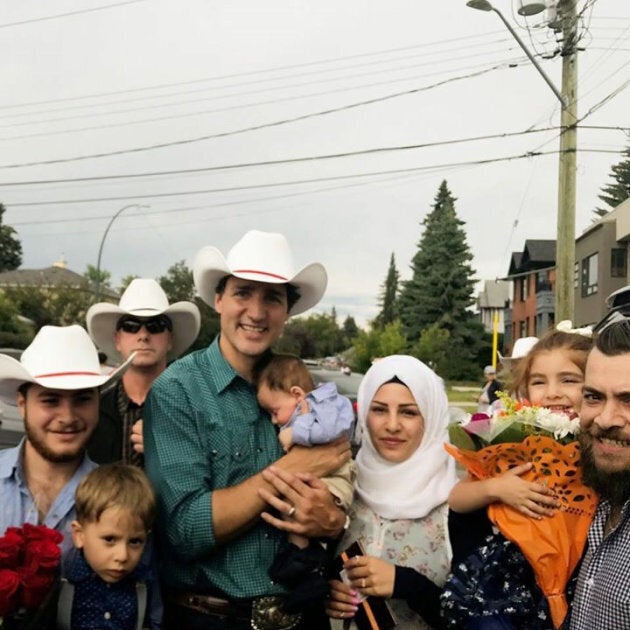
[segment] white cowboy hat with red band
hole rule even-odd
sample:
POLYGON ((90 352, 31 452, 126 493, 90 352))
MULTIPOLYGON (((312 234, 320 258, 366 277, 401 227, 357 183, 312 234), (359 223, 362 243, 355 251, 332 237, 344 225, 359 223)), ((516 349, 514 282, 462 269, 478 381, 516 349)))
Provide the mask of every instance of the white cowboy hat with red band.
POLYGON ((199 295, 209 305, 214 307, 215 290, 220 280, 227 275, 243 279, 275 284, 292 284, 299 291, 300 297, 291 309, 291 315, 299 314, 316 305, 324 294, 327 284, 327 272, 321 263, 311 263, 295 273, 291 252, 286 238, 282 234, 250 230, 231 249, 225 259, 217 248, 210 246, 203 247, 195 256, 193 267, 194 282, 199 295))
POLYGON ((197 338, 200 328, 200 315, 198 307, 191 301, 182 301, 169 305, 168 297, 155 279, 137 278, 132 281, 122 295, 118 305, 104 302, 92 305, 88 310, 86 316, 87 329, 97 346, 114 362, 122 361, 122 357, 116 348, 114 336, 118 320, 125 315, 145 319, 165 315, 172 321, 172 346, 167 355, 167 360, 171 361, 180 356, 197 338))
POLYGON ((67 327, 47 326, 42 327, 28 347, 24 350, 19 361, 7 355, 0 354, 0 399, 7 404, 16 405, 16 393, 19 386, 25 383, 35 383, 49 389, 74 390, 97 388, 105 389, 119 378, 131 362, 133 355, 122 365, 108 375, 101 374, 97 350, 85 329, 78 325, 65 326, 67 327))

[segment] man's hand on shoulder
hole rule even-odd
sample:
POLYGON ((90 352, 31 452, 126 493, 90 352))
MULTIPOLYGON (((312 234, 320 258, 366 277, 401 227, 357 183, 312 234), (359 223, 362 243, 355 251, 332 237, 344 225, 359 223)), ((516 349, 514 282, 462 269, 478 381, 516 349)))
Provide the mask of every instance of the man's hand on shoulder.
POLYGON ((310 473, 294 473, 272 466, 262 472, 263 478, 279 493, 279 497, 266 488, 259 488, 259 496, 285 518, 279 518, 268 512, 262 512, 261 517, 268 523, 281 530, 309 537, 322 537, 335 538, 342 532, 346 519, 345 513, 335 503, 333 497, 325 483, 310 473))

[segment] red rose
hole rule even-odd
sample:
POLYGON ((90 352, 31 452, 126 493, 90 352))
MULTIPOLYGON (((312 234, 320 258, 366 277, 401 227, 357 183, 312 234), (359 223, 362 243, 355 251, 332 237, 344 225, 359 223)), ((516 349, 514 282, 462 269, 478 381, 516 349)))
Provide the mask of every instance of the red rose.
POLYGON ((17 595, 20 584, 20 577, 17 572, 7 569, 0 569, 0 616, 4 616, 12 612, 17 608, 18 599, 17 595))
POLYGON ((27 569, 21 571, 21 600, 20 605, 28 609, 38 608, 42 604, 53 585, 55 578, 55 574, 49 571, 39 572, 27 569))
POLYGON ((22 528, 24 536, 27 541, 36 540, 48 540, 58 544, 62 542, 63 536, 60 532, 42 525, 32 525, 28 523, 25 523, 22 528))
POLYGON ((14 532, 9 532, 0 538, 0 568, 15 568, 19 563, 19 559, 22 548, 23 538, 14 532))
POLYGON ((41 539, 29 541, 26 546, 24 561, 24 566, 30 569, 37 570, 38 568, 50 570, 54 570, 60 564, 61 550, 58 544, 50 540, 41 539))

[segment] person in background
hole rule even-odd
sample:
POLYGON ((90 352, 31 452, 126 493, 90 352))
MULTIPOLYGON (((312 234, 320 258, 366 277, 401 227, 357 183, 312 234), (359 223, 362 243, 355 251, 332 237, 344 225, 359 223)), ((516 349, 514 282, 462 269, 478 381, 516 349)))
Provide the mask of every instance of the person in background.
POLYGON ((77 488, 75 498, 76 517, 72 524, 72 535, 75 551, 68 560, 58 599, 57 630, 90 630, 104 625, 119 630, 142 628, 157 630, 161 627, 162 608, 154 573, 148 564, 141 562, 153 521, 155 509, 155 498, 153 490, 145 474, 137 467, 119 464, 110 464, 94 469, 83 478, 77 488))
POLYGON ((532 336, 517 339, 514 343, 511 356, 504 356, 498 353, 500 363, 502 367, 501 376, 503 380, 506 392, 513 396, 514 392, 514 386, 518 371, 519 366, 523 360, 538 341, 538 337, 532 336))
POLYGON ((0 533, 12 526, 20 526, 25 523, 42 524, 63 534, 62 549, 65 555, 72 547, 70 525, 74 518, 74 494, 79 481, 97 465, 86 455, 86 445, 98 421, 99 392, 116 382, 129 364, 124 364, 110 375, 101 375, 96 348, 85 330, 77 325, 65 327, 44 326, 21 355, 20 362, 6 355, 0 355, 0 399, 6 404, 17 405, 24 421, 25 436, 17 446, 0 452, 0 533))
POLYGON ((323 265, 314 262, 295 272, 288 242, 282 234, 250 231, 233 246, 226 259, 216 247, 205 247, 196 254, 193 267, 194 282, 200 297, 220 315, 220 333, 210 346, 174 362, 155 380, 147 399, 144 430, 146 471, 157 492, 161 573, 165 588, 165 627, 170 628, 204 629, 287 628, 322 630, 328 625, 323 609, 315 608, 296 614, 284 611, 285 588, 270 579, 268 572, 274 558, 287 543, 285 535, 273 525, 273 515, 262 515, 268 504, 260 492, 267 491, 267 497, 290 522, 276 519, 298 534, 314 537, 337 537, 347 519, 320 478, 330 474, 351 458, 348 439, 310 448, 295 446, 285 455, 269 417, 258 405, 254 381, 257 368, 269 358, 271 346, 277 341, 290 314, 299 314, 317 304, 326 289, 327 276, 323 265), (288 472, 299 474, 288 486, 281 475, 288 472))
POLYGON ((498 399, 497 394, 503 387, 496 377, 496 370, 492 364, 484 367, 484 374, 485 382, 477 399, 478 405, 477 411, 480 413, 489 413, 492 404, 498 399))
POLYGON ((179 356, 195 341, 200 329, 200 314, 197 306, 193 302, 182 301, 169 305, 167 295, 154 279, 133 279, 121 297, 118 305, 105 302, 94 304, 89 308, 86 317, 88 331, 96 343, 110 359, 116 362, 124 361, 135 352, 132 364, 116 387, 104 394, 101 401, 99 422, 88 445, 89 456, 98 463, 120 462, 142 465, 142 421, 145 400, 152 383, 166 368, 167 362, 179 356))

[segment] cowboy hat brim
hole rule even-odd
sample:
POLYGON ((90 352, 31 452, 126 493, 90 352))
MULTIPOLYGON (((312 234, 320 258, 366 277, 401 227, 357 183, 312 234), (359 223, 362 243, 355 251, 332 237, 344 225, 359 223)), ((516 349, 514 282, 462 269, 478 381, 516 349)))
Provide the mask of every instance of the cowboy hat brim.
POLYGON ((74 390, 98 388, 102 393, 114 385, 131 364, 133 358, 133 354, 121 365, 107 375, 89 372, 77 372, 57 373, 41 375, 33 375, 23 366, 21 362, 7 355, 0 354, 0 400, 7 405, 17 406, 16 392, 23 383, 35 383, 49 389, 74 390))
POLYGON ((110 361, 117 362, 122 361, 122 357, 116 348, 114 339, 117 323, 121 316, 126 315, 147 318, 165 315, 171 319, 173 325, 172 338, 172 347, 167 356, 167 361, 173 360, 180 356, 197 338, 200 328, 200 315, 197 306, 190 302, 182 301, 173 304, 164 310, 152 308, 133 309, 129 311, 111 303, 98 303, 91 306, 86 315, 87 328, 90 335, 99 349, 105 353, 110 361))
POLYGON ((292 284, 299 291, 300 297, 291 309, 290 314, 295 315, 301 314, 316 305, 324 295, 327 284, 327 274, 325 268, 319 263, 312 263, 307 265, 291 277, 286 277, 258 270, 244 269, 231 269, 223 255, 216 247, 206 246, 199 251, 195 257, 193 268, 194 281, 198 294, 205 303, 214 308, 216 288, 220 280, 226 276, 232 276, 243 279, 272 284, 292 284))

